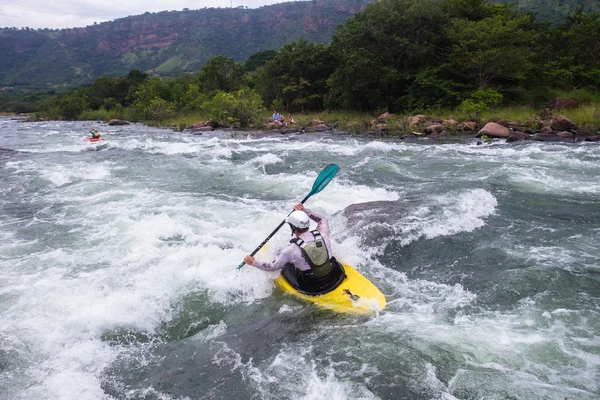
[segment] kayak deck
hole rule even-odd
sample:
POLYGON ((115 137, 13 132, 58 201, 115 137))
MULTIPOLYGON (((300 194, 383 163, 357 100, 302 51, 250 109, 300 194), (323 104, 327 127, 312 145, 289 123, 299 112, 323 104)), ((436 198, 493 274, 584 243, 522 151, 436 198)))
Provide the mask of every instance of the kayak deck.
POLYGON ((302 299, 313 303, 323 308, 342 313, 350 313, 361 314, 370 313, 383 310, 386 305, 386 300, 384 295, 366 278, 352 267, 348 265, 343 265, 347 277, 334 290, 320 295, 310 295, 302 293, 295 288, 280 274, 275 280, 275 285, 284 291, 302 299))

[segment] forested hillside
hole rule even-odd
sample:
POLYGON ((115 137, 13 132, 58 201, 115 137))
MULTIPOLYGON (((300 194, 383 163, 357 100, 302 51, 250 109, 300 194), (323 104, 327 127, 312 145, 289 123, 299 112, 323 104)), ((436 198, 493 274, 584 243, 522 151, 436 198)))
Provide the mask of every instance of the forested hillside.
POLYGON ((567 14, 574 12, 579 8, 582 7, 584 12, 600 11, 600 1, 596 0, 495 0, 496 3, 516 3, 516 9, 523 11, 531 11, 535 13, 540 20, 546 20, 555 23, 562 22, 567 14))
MULTIPOLYGON (((161 76, 176 76, 186 72, 196 73, 208 60, 218 55, 227 56, 238 62, 243 62, 254 53, 265 50, 279 50, 284 44, 303 39, 311 43, 329 43, 338 26, 374 0, 315 0, 302 2, 289 2, 253 9, 209 9, 159 12, 133 16, 82 28, 54 30, 44 29, 40 30, 8 28, 0 30, 0 87, 56 88, 89 83, 101 76, 110 75, 117 76, 126 74, 130 69, 137 69, 161 76)), ((592 0, 491 0, 495 3, 516 3, 516 10, 536 12, 539 18, 557 22, 564 21, 566 15, 582 6, 584 12, 600 10, 600 2, 592 0)), ((459 7, 475 7, 488 0, 461 0, 459 7)))
POLYGON ((336 26, 364 8, 372 0, 316 0, 307 2, 290 2, 254 9, 210 9, 158 12, 129 17, 82 28, 56 30, 0 29, 0 87, 5 86, 53 87, 91 82, 95 78, 105 75, 122 75, 135 68, 164 76, 173 76, 189 71, 197 72, 206 61, 217 55, 226 55, 237 61, 243 61, 256 52, 269 49, 276 50, 287 43, 302 39, 312 42, 328 42, 335 31, 336 26))

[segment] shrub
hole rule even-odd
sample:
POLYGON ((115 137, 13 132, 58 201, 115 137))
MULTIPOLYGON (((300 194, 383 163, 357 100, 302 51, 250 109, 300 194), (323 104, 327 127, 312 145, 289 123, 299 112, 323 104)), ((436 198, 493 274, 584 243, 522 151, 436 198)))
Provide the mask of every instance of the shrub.
POLYGON ((458 108, 462 111, 467 113, 472 118, 477 118, 478 114, 483 112, 492 106, 499 104, 502 100, 503 96, 494 89, 488 89, 484 91, 479 90, 472 94, 471 97, 463 101, 458 108))
POLYGON ((247 88, 231 93, 219 92, 210 100, 204 103, 202 107, 207 118, 224 126, 236 126, 244 128, 259 122, 261 114, 265 111, 260 96, 253 90, 247 88))

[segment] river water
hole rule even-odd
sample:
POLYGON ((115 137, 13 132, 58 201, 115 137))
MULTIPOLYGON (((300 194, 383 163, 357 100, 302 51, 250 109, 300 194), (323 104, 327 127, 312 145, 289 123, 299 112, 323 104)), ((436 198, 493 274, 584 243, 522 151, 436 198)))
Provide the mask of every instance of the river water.
MULTIPOLYGON (((138 125, 113 127, 85 122, 23 123, 0 117, 0 399, 412 399, 600 399, 600 154, 598 144, 495 143, 478 146, 475 141, 443 143, 358 138, 340 135, 308 135, 263 137, 219 131, 197 137, 138 125), (278 224, 294 204, 308 193, 317 174, 330 162, 342 168, 330 185, 307 201, 306 206, 329 216, 334 251, 342 261, 353 265, 383 291, 389 303, 385 311, 367 316, 346 316, 324 311, 286 295, 273 287, 273 275, 247 266, 238 271, 236 267, 278 224), (107 139, 96 144, 81 140, 92 125, 107 139)), ((267 256, 274 257, 290 238, 286 227, 272 239, 267 256)))

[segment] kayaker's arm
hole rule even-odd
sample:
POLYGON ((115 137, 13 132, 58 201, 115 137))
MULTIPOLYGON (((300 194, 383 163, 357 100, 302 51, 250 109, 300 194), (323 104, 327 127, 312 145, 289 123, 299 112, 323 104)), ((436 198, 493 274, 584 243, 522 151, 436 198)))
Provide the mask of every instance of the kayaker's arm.
POLYGON ((310 219, 316 222, 317 222, 317 230, 323 235, 328 235, 329 233, 328 221, 327 218, 310 210, 306 208, 303 208, 303 211, 307 213, 310 219))
POLYGON ((255 261, 248 263, 251 259, 245 258, 244 261, 248 264, 265 271, 275 271, 282 268, 288 263, 292 260, 292 253, 294 249, 290 246, 285 248, 273 262, 265 262, 257 260, 252 257, 255 261))

